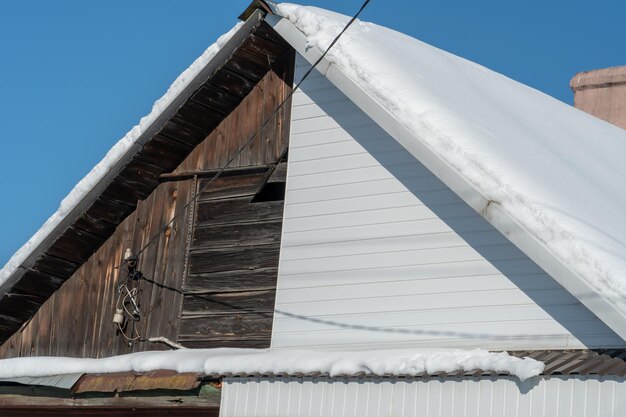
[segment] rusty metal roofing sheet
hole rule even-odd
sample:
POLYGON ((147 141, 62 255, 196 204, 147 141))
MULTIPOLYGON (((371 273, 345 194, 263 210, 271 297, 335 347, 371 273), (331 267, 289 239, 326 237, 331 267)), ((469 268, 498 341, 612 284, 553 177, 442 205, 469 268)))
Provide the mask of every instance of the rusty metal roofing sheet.
POLYGON ((556 350, 534 351, 519 351, 509 352, 511 355, 519 357, 529 357, 541 361, 546 365, 543 375, 605 375, 626 376, 626 349, 598 349, 596 350, 556 350))
POLYGON ((178 373, 174 371, 166 370, 159 370, 140 374, 129 372, 102 374, 87 374, 80 378, 72 388, 72 393, 95 392, 116 392, 146 390, 158 389, 179 390, 190 390, 198 387, 201 380, 201 375, 197 373, 178 373))

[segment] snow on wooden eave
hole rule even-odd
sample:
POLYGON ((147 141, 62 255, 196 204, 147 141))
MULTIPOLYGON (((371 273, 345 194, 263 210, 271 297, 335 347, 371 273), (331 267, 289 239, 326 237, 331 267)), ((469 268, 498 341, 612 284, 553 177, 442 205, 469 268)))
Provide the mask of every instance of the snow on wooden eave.
MULTIPOLYGON (((326 57, 317 65, 317 70, 322 74, 380 126, 484 218, 577 298, 622 338, 626 340, 626 316, 612 300, 600 293, 582 276, 554 253, 527 228, 499 205, 497 201, 490 200, 476 186, 453 167, 428 145, 423 139, 417 136, 378 100, 366 91, 345 72, 326 57)), ((266 21, 303 56, 312 64, 323 54, 321 50, 308 44, 307 36, 286 18, 274 14, 266 16, 266 21)))

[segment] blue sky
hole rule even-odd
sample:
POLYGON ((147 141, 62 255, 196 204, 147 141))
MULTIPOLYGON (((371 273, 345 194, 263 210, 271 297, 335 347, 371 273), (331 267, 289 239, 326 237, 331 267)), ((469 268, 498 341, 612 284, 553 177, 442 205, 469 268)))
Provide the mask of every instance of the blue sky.
MULTIPOLYGON (((104 2, 77 0, 44 1, 0 1, 0 144, 0 184, 2 191, 0 210, 0 267, 32 235, 57 208, 60 201, 72 188, 139 119, 150 111, 153 102, 160 97, 175 78, 220 35, 230 29, 249 1, 169 0, 116 0, 104 2)), ((623 0, 597 1, 532 0, 524 1, 484 0, 414 1, 372 0, 360 18, 395 29, 481 64, 569 103, 574 99, 567 83, 577 71, 626 64, 626 30, 622 19, 626 14, 626 4, 623 0)), ((353 15, 362 0, 312 0, 306 3, 353 15)))

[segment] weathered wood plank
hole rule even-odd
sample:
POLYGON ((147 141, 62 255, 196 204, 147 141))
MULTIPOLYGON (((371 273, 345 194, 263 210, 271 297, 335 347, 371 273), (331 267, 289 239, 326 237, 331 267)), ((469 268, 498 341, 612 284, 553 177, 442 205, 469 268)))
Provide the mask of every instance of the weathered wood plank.
POLYGON ((286 181, 287 169, 287 164, 286 162, 282 162, 278 164, 277 164, 269 179, 268 180, 269 183, 280 182, 284 182, 286 181))
POLYGON ((279 59, 284 53, 285 49, 284 47, 265 38, 253 34, 249 38, 243 48, 244 50, 253 51, 262 55, 268 56, 270 57, 270 61, 273 65, 272 59, 275 61, 279 59))
POLYGON ((208 179, 199 179, 199 190, 198 201, 204 201, 238 197, 249 196, 253 196, 261 187, 264 183, 267 176, 266 172, 253 174, 227 177, 219 177, 214 180, 208 179))
POLYGON ((265 337, 269 338, 271 335, 273 313, 236 313, 232 314, 205 316, 183 316, 181 320, 180 334, 179 338, 188 340, 197 339, 204 340, 212 338, 219 338, 238 337, 243 339, 248 338, 258 338, 265 337))
POLYGON ((102 194, 104 198, 113 200, 113 201, 130 206, 136 206, 137 200, 145 199, 146 195, 145 192, 137 189, 120 177, 115 179, 106 189, 102 194))
MULTIPOLYGON (((74 314, 70 314, 64 321, 65 344, 59 347, 60 355, 66 355, 72 357, 78 357, 82 354, 83 348, 82 343, 85 339, 85 330, 83 326, 84 316, 82 313, 74 314)), ((64 301, 71 306, 71 310, 77 312, 83 312, 89 307, 86 303, 85 291, 87 282, 86 268, 80 268, 71 280, 69 280, 64 284, 68 286, 67 293, 72 294, 73 297, 64 301)))
MULTIPOLYGON (((120 224, 123 220, 135 210, 135 207, 108 200, 99 197, 87 210, 85 213, 85 220, 94 225, 103 224, 103 227, 108 228, 110 224, 115 227, 120 224)), ((86 230, 93 233, 91 229, 87 229, 80 224, 81 229, 86 230)))
POLYGON ((193 148, 206 138, 209 132, 206 130, 188 123, 182 117, 174 117, 164 126, 160 133, 164 135, 172 138, 193 148))
POLYGON ((225 64, 224 68, 225 68, 235 73, 240 74, 248 79, 257 80, 262 79, 268 70, 267 66, 268 62, 267 57, 264 62, 260 56, 256 59, 250 59, 250 54, 244 54, 245 48, 245 43, 238 54, 225 64))
MULTIPOLYGON (((169 183, 161 185, 158 189, 160 195, 157 194, 156 199, 163 208, 160 220, 157 224, 161 228, 167 225, 166 229, 160 234, 158 240, 148 250, 154 254, 154 267, 152 276, 147 276, 159 284, 174 287, 178 286, 176 279, 182 276, 168 278, 168 273, 174 274, 177 268, 181 270, 185 247, 179 239, 180 235, 181 219, 184 220, 184 216, 176 218, 171 224, 170 220, 175 218, 178 198, 178 183, 169 183), (177 248, 174 243, 180 243, 177 248)), ((141 283, 145 296, 142 311, 143 315, 142 319, 144 332, 142 336, 146 338, 157 336, 162 336, 170 338, 176 337, 169 332, 171 328, 165 319, 164 310, 176 305, 177 293, 145 281, 141 283), (150 292, 150 297, 145 293, 150 292)), ((156 345, 150 348, 163 349, 165 347, 156 345)), ((144 347, 138 347, 134 350, 144 350, 144 347)))
POLYGON ((222 178, 244 175, 266 173, 273 165, 261 165, 259 166, 253 166, 237 167, 222 169, 211 169, 183 171, 179 171, 171 173, 167 173, 160 175, 159 179, 163 181, 181 181, 191 179, 195 176, 202 178, 211 178, 219 173, 222 178))
MULTIPOLYGON (((82 323, 81 324, 83 337, 82 344, 82 350, 78 356, 81 357, 89 357, 90 353, 93 349, 94 334, 93 323, 95 320, 95 310, 94 306, 98 303, 98 292, 100 285, 99 275, 97 273, 97 263, 94 258, 97 258, 98 254, 96 253, 93 258, 82 266, 86 278, 83 292, 80 296, 85 298, 86 306, 83 311, 82 323)), ((42 307, 47 307, 47 304, 42 307)), ((134 214, 131 216, 134 218, 134 214)))
POLYGON ((277 267, 251 270, 243 270, 227 271, 208 274, 202 274, 188 275, 184 288, 185 293, 229 292, 230 291, 275 289, 277 278, 277 267))
POLYGON ((191 99, 196 102, 202 104, 223 114, 227 114, 241 102, 242 98, 236 95, 232 94, 218 86, 207 84, 201 88, 193 95, 191 99))
POLYGON ((275 296, 275 290, 261 290, 257 291, 248 291, 206 294, 186 294, 184 297, 183 312, 183 316, 192 315, 198 313, 242 313, 246 312, 250 313, 269 312, 273 312, 275 296))
POLYGON ((192 249, 207 248, 221 248, 239 246, 246 246, 270 244, 278 244, 280 241, 282 225, 281 221, 276 220, 272 222, 258 222, 243 224, 222 225, 203 227, 198 227, 195 229, 192 243, 192 249))
POLYGON ((28 294, 37 295, 45 299, 60 287, 66 279, 53 275, 44 273, 30 269, 29 269, 18 283, 13 287, 13 291, 21 292, 28 294))
POLYGON ((264 159, 275 162, 274 152, 278 142, 277 138, 280 138, 276 131, 277 123, 277 118, 281 116, 275 111, 281 99, 281 90, 279 81, 273 71, 269 71, 267 76, 262 80, 264 97, 260 107, 263 113, 263 119, 266 126, 261 130, 261 134, 264 144, 264 159))
POLYGON ((237 247, 221 249, 191 251, 189 259, 189 274, 195 274, 246 269, 253 270, 261 268, 267 268, 276 267, 278 263, 279 249, 279 244, 245 247, 237 247))
POLYGON ((211 80, 208 84, 211 86, 219 87, 231 94, 243 98, 250 92, 256 83, 256 82, 246 78, 241 75, 225 69, 221 69, 215 73, 211 80))
POLYGON ((143 160, 155 164, 161 164, 167 173, 178 166, 180 161, 186 157, 193 149, 193 147, 185 143, 179 142, 172 138, 158 134, 153 137, 148 143, 143 146, 142 151, 139 157, 143 160))
POLYGON ((251 204, 249 198, 241 198, 220 201, 206 202, 198 202, 196 225, 199 227, 223 224, 231 224, 253 222, 259 222, 277 220, 282 220, 284 202, 280 201, 274 201, 257 203, 251 204))
POLYGON ((115 231, 117 225, 104 220, 88 212, 82 214, 79 218, 74 224, 75 227, 88 232, 102 237, 106 239, 115 231))
POLYGON ((193 101, 188 101, 179 111, 179 116, 184 119, 187 123, 200 128, 207 132, 211 132, 219 124, 223 118, 223 115, 209 107, 202 104, 197 103, 193 101))
POLYGON ((270 347, 271 338, 265 337, 249 337, 243 338, 239 337, 219 338, 204 338, 198 337, 188 338, 182 335, 179 340, 186 348, 195 348, 199 349, 204 348, 232 347, 241 348, 266 348, 270 347))
POLYGON ((44 254, 40 259, 36 261, 32 268, 34 270, 41 272, 45 274, 49 274, 65 278, 69 278, 74 273, 78 267, 76 263, 68 260, 46 254, 44 254))
MULTIPOLYGON (((186 260, 188 248, 188 240, 190 239, 192 216, 192 206, 186 206, 191 199, 194 192, 193 187, 197 184, 192 180, 177 182, 177 194, 176 205, 174 211, 177 215, 184 212, 174 223, 174 231, 170 248, 169 259, 166 266, 165 277, 163 283, 169 287, 180 289, 183 288, 186 269, 186 260)), ((182 309, 183 295, 175 291, 163 290, 167 291, 169 299, 165 302, 160 310, 158 322, 160 324, 159 335, 164 335, 172 340, 176 340, 178 335, 179 322, 182 309)))
POLYGON ((97 249, 104 242, 104 238, 79 229, 75 227, 69 227, 60 238, 55 241, 47 253, 53 256, 71 261, 77 264, 81 264, 87 260, 97 249))

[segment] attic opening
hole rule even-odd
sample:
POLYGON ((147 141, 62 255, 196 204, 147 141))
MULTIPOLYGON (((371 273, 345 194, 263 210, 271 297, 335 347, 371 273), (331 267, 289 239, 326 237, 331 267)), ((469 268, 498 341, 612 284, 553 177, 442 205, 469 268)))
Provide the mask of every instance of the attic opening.
POLYGON ((283 201, 285 198, 285 190, 286 182, 267 182, 252 199, 250 203, 255 203, 275 201, 283 201))

